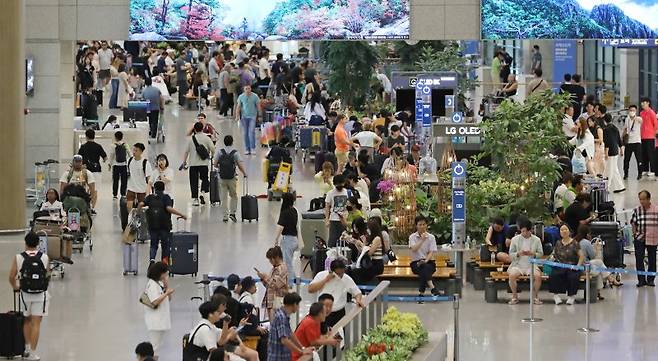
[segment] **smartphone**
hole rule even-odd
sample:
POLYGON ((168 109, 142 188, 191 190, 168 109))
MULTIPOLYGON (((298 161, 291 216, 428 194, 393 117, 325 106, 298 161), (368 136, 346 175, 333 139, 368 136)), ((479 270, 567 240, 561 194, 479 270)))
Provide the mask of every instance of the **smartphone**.
POLYGON ((256 267, 252 268, 257 272, 255 273, 260 273, 260 272, 256 267))

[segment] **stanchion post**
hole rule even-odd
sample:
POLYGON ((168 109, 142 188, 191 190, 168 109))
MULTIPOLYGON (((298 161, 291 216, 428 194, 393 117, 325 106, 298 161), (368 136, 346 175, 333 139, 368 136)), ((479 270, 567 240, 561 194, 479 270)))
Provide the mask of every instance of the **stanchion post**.
POLYGON ((535 263, 535 259, 533 258, 530 263, 531 267, 530 278, 530 299, 529 303, 530 311, 529 317, 522 319, 522 322, 527 323, 534 323, 543 321, 543 319, 534 317, 534 300, 535 296, 534 285, 534 279, 535 275, 534 273, 535 263))
POLYGON ((458 292, 453 295, 453 309, 454 313, 453 338, 453 361, 459 361, 459 296, 458 292))
POLYGON ((600 331, 590 327, 590 293, 591 295, 590 288, 590 274, 591 264, 586 262, 585 267, 585 271, 586 283, 585 290, 586 288, 585 295, 586 310, 585 317, 585 323, 586 323, 585 327, 577 329, 579 332, 586 333, 592 333, 600 331))

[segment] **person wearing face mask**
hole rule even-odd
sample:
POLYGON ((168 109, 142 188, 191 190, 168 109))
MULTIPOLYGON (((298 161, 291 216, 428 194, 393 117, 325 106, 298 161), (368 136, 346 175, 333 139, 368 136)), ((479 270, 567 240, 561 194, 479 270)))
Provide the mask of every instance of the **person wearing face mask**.
POLYGON ((171 195, 172 191, 172 182, 174 175, 174 171, 169 166, 169 162, 167 156, 164 154, 159 154, 156 159, 157 167, 153 170, 149 179, 151 186, 157 181, 163 182, 165 186, 165 192, 171 195))
POLYGON ((622 139, 623 143, 624 158, 623 167, 624 174, 623 178, 625 181, 628 177, 629 165, 632 156, 634 155, 637 165, 638 173, 637 178, 639 181, 642 177, 641 152, 641 134, 642 118, 637 116, 637 105, 630 105, 628 108, 628 115, 624 122, 622 139))

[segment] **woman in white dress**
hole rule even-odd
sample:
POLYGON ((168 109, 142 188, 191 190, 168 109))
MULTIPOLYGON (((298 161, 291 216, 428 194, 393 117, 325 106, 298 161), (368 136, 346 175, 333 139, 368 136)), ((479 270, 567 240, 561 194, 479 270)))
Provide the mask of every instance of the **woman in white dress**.
POLYGON ((576 137, 572 138, 569 142, 577 147, 574 151, 574 158, 578 154, 584 156, 588 173, 596 176, 596 173, 593 164, 593 160, 595 152, 595 146, 594 137, 590 131, 588 125, 588 121, 581 117, 578 121, 578 129, 576 137))
POLYGON ((161 262, 157 262, 150 265, 148 272, 148 281, 144 292, 148 299, 150 305, 144 304, 145 316, 145 320, 151 344, 156 352, 161 346, 162 341, 166 332, 171 329, 170 299, 175 290, 168 287, 168 276, 169 270, 167 265, 161 262))
POLYGON ((118 77, 119 79, 117 106, 122 109, 128 108, 128 102, 133 91, 129 83, 129 76, 126 71, 126 64, 120 64, 118 69, 119 73, 118 77))

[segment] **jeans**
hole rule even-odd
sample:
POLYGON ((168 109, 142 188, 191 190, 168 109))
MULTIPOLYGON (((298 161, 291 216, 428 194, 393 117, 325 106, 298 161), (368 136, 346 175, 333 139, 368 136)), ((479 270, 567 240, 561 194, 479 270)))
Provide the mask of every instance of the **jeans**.
POLYGON ((232 116, 233 114, 233 105, 234 107, 233 94, 228 93, 227 89, 223 88, 225 89, 220 89, 220 98, 221 102, 220 115, 227 116, 229 111, 229 109, 232 116))
POLYGON ((554 294, 558 294, 566 292, 569 297, 576 295, 578 290, 580 276, 581 272, 580 271, 561 268, 554 267, 551 271, 549 278, 549 286, 550 292, 554 294))
MULTIPOLYGON (((645 249, 647 254, 648 260, 648 272, 656 272, 656 252, 658 246, 654 245, 646 245, 645 242, 635 240, 634 243, 636 263, 636 269, 639 271, 645 271, 644 259, 645 257, 645 249)), ((639 283, 653 283, 655 278, 654 276, 650 276, 638 275, 638 279, 639 283)))
POLYGON ((241 125, 244 139, 245 151, 250 152, 255 151, 256 148, 255 131, 256 118, 246 117, 243 116, 241 119, 241 125))
POLYGON ((150 111, 148 114, 148 118, 150 130, 149 134, 150 138, 155 138, 157 135, 158 126, 159 118, 159 110, 155 110, 157 111, 150 111))
POLYGON ((127 169, 127 165, 116 165, 112 167, 113 194, 113 196, 117 196, 119 188, 119 181, 121 182, 120 193, 121 196, 125 196, 126 194, 128 176, 127 169))
POLYGON ((178 85, 178 93, 179 105, 181 106, 185 106, 186 104, 186 95, 188 91, 188 87, 187 82, 179 82, 178 85))
POLYGON ((227 217, 231 214, 235 215, 237 210, 238 199, 237 190, 237 179, 219 179, 220 189, 220 202, 222 209, 224 217, 227 217), (231 196, 230 197, 230 207, 227 197, 231 196))
POLYGON ((642 172, 650 172, 655 173, 655 139, 642 139, 641 143, 642 157, 642 172))
POLYGON ((638 175, 641 175, 642 169, 642 165, 641 160, 642 158, 641 143, 630 143, 625 145, 625 152, 624 156, 623 167, 624 177, 628 177, 629 166, 632 154, 634 155, 637 163, 638 175))
POLYGON ((208 170, 208 166, 204 165, 205 166, 193 166, 189 167, 189 175, 190 187, 192 199, 197 199, 199 196, 199 179, 201 182, 201 192, 209 192, 210 186, 208 170))
POLYGON ((170 258, 170 240, 171 234, 169 230, 149 230, 150 236, 150 259, 153 260, 155 259, 159 245, 161 245, 162 251, 162 260, 170 258))
POLYGON ((418 275, 419 287, 419 292, 424 293, 426 289, 428 281, 432 280, 433 275, 436 271, 436 265, 434 261, 427 262, 423 263, 419 263, 419 261, 414 261, 410 263, 411 269, 414 274, 418 275))
POLYGON ((294 275, 293 260, 293 255, 295 251, 299 249, 297 237, 289 235, 283 235, 281 242, 281 247, 283 255, 284 261, 288 269, 288 275, 294 275))
POLYGON ((335 247, 337 242, 340 238, 341 234, 345 231, 345 226, 339 221, 330 221, 329 227, 329 231, 327 243, 328 247, 335 247))

